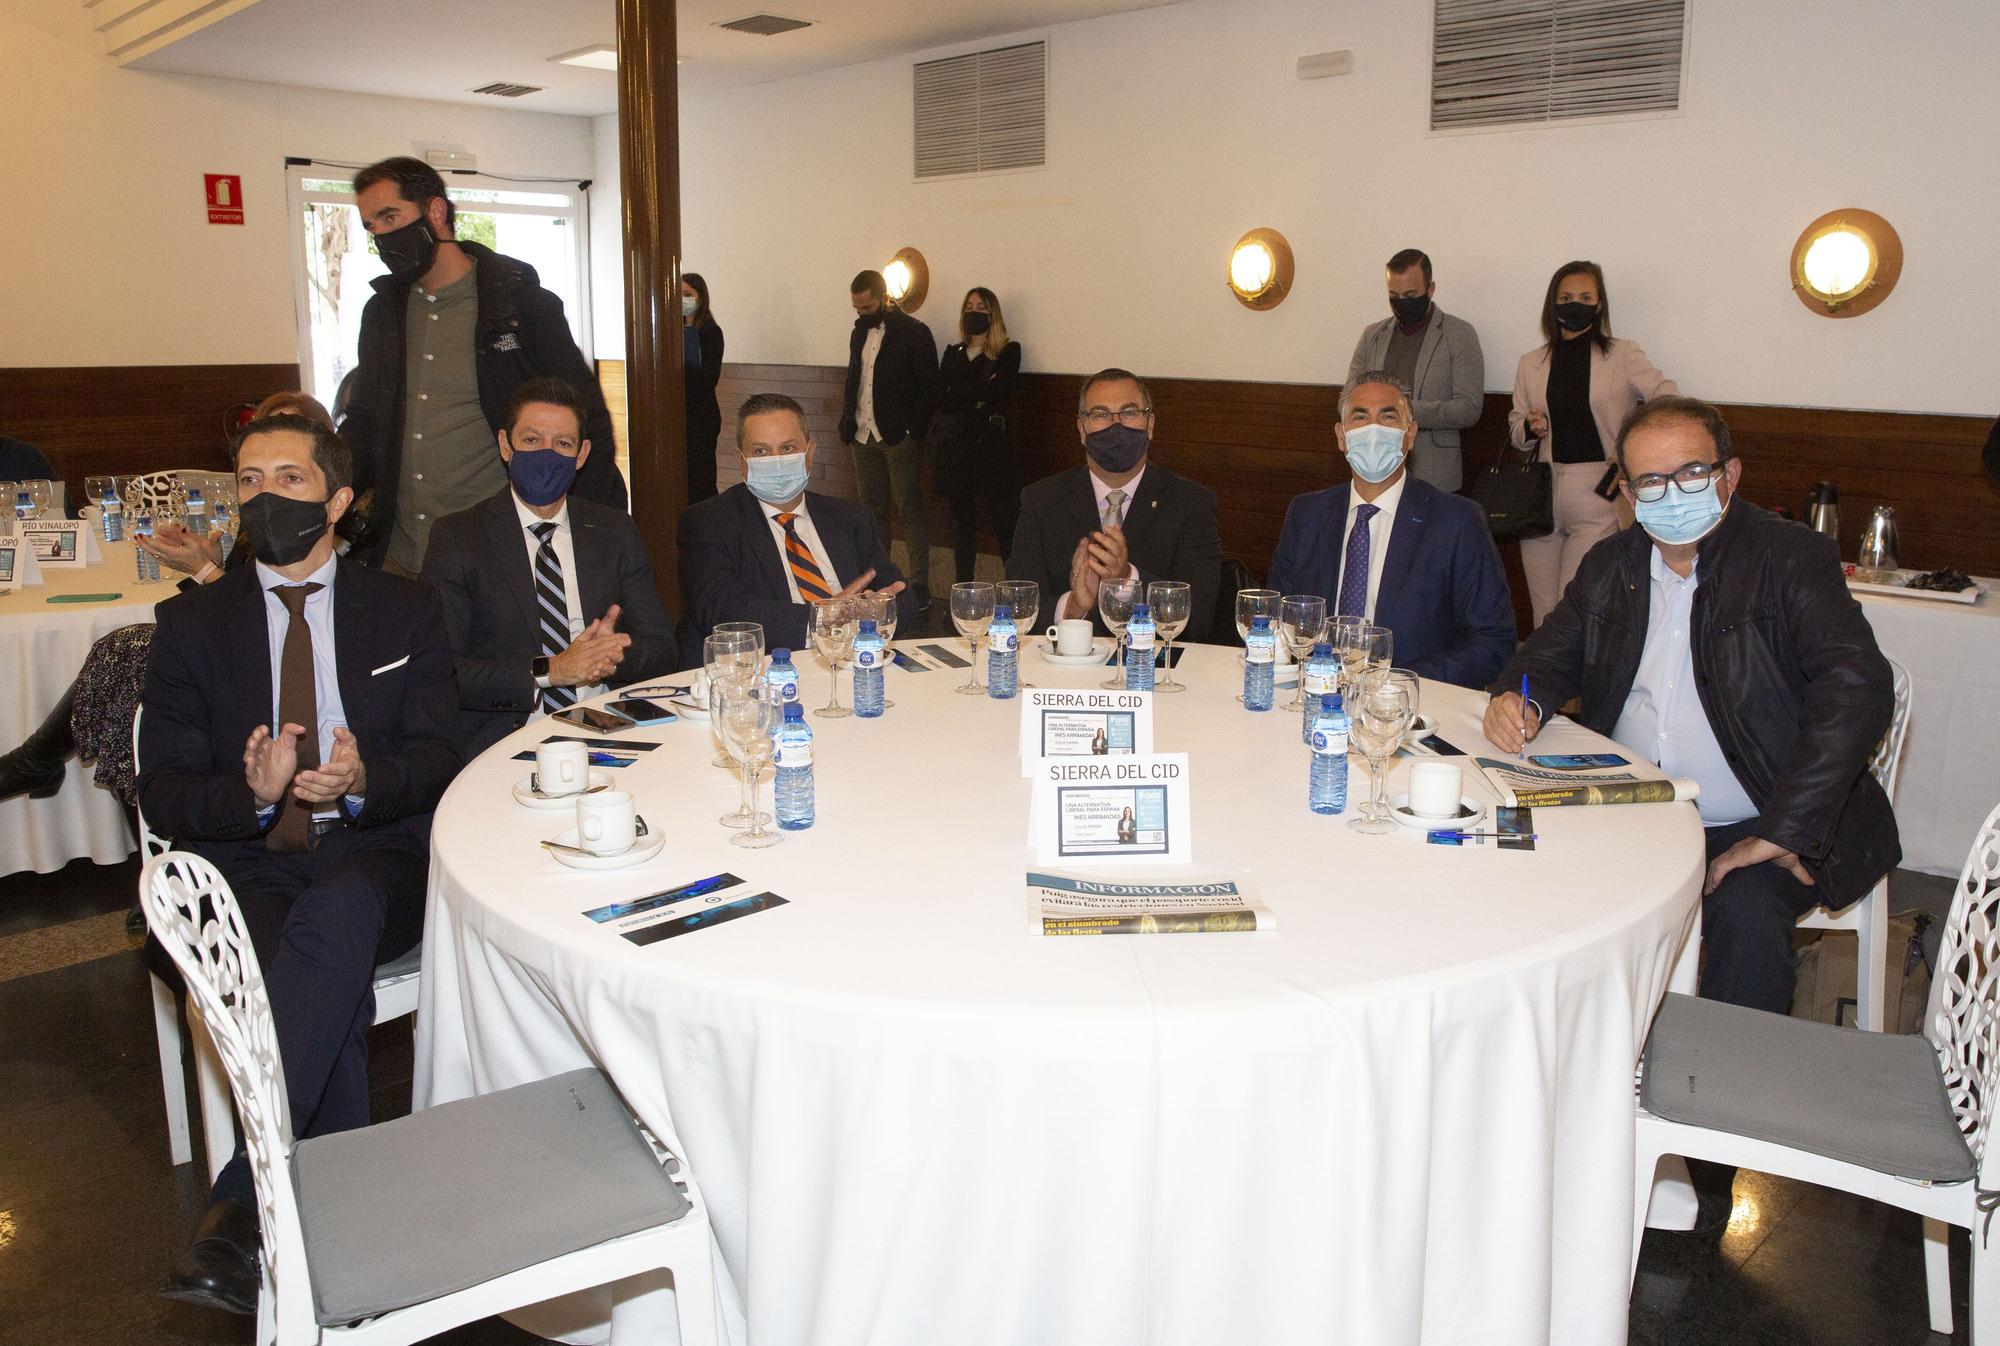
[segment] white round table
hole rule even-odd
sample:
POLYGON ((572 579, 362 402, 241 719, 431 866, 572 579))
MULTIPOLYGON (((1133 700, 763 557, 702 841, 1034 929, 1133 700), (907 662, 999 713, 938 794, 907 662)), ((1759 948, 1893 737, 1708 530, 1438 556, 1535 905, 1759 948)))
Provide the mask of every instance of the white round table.
MULTIPOLYGON (((1244 711, 1234 650, 1192 646, 1181 670, 1192 691, 1157 697, 1157 749, 1191 753, 1195 875, 1247 874, 1279 921, 1273 933, 1057 939, 1024 933, 1027 797, 1015 750, 1020 703, 953 695, 963 673, 889 671, 895 708, 879 721, 816 719, 817 825, 764 852, 735 848, 715 820, 737 797, 700 722, 634 732, 665 745, 619 775, 668 845, 639 870, 586 876, 560 867, 536 843, 574 821, 516 806, 507 788, 529 768, 508 758, 551 731, 530 725, 466 768, 437 810, 418 1040, 417 1106, 494 1090, 593 1062, 607 1071, 639 1116, 688 1157, 709 1201, 731 1331, 759 1346, 970 1343, 1096 1346, 1154 1343, 1622 1342, 1627 1316, 1634 1062, 1696 910, 1703 849, 1692 804, 1541 809, 1535 853, 1426 845, 1418 833, 1363 837, 1306 809, 1307 763, 1295 713, 1244 711), (771 889, 790 905, 643 948, 628 944, 579 913, 724 870, 771 889)), ((1478 751, 1481 694, 1426 683, 1425 702, 1446 740, 1478 751)), ((1058 670, 1027 652, 1022 675, 1044 687, 1094 684, 1104 671, 1058 670)), ((1549 752, 1603 749, 1603 739, 1560 721, 1538 746, 1549 752)), ((814 662, 803 669, 806 704, 823 702, 828 675, 814 662)), ((1356 758, 1350 796, 1368 787, 1356 758)))
MULTIPOLYGON (((36 729, 75 679, 93 642, 123 625, 152 621, 155 604, 175 595, 174 577, 146 585, 135 582, 135 548, 129 543, 102 543, 104 562, 83 568, 43 567, 43 585, 0 593, 0 752, 10 751, 36 729), (52 595, 117 593, 116 600, 80 603, 49 603, 52 595)), ((23 795, 0 802, 0 876, 26 869, 47 874, 83 856, 101 864, 121 862, 135 847, 124 809, 115 796, 95 785, 90 765, 71 759, 63 787, 51 798, 36 800, 23 795)))

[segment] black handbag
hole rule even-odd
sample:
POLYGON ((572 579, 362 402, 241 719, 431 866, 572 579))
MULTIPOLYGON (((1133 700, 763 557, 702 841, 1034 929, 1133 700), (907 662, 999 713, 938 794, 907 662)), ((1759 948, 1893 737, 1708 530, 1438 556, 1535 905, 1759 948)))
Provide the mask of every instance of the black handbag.
POLYGON ((1553 532, 1552 473, 1550 465, 1539 460, 1538 454, 1517 460, 1512 453, 1504 449, 1497 460, 1475 476, 1466 495, 1482 508, 1491 534, 1497 540, 1513 540, 1543 536, 1553 532))

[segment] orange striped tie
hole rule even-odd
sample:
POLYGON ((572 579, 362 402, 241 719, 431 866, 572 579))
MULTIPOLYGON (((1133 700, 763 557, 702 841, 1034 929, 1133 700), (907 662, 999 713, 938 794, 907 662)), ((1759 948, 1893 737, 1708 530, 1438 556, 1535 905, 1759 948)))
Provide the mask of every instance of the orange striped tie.
POLYGON ((798 533, 796 525, 797 514, 788 512, 775 515, 784 530, 786 558, 802 598, 808 602, 824 602, 833 596, 827 580, 811 552, 798 533))

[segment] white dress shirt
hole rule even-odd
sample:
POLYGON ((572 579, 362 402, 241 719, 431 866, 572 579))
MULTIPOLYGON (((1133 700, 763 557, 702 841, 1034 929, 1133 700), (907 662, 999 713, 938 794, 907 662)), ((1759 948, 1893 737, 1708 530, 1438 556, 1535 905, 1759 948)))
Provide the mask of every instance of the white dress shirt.
MULTIPOLYGON (((568 632, 573 641, 588 625, 583 616, 571 525, 566 497, 551 520, 545 520, 536 515, 515 493, 512 497, 522 528, 532 584, 541 541, 534 529, 539 524, 551 522, 557 525, 549 540, 562 571, 568 632)), ((583 700, 602 694, 609 685, 601 683, 574 688, 577 698, 583 700)), ((530 721, 544 717, 540 698, 536 696, 530 721)), ((537 679, 537 687, 548 686, 547 679, 537 679)))
POLYGON ((781 570, 787 583, 790 600, 795 603, 803 601, 787 555, 785 531, 777 516, 788 512, 796 515, 794 526, 801 540, 813 557, 826 581, 829 591, 838 594, 845 583, 837 573, 813 522, 803 496, 795 508, 788 510, 759 501, 768 523, 779 557, 781 570))
MULTIPOLYGON (((1398 506, 1409 476, 1406 469, 1390 487, 1371 502, 1364 502, 1351 484, 1339 554, 1343 568, 1359 507, 1365 503, 1373 504, 1380 512, 1370 517, 1368 574, 1363 617, 1372 624, 1376 619, 1377 601, 1385 560, 1398 506)), ((1336 593, 1329 596, 1329 611, 1336 610, 1345 578, 1344 573, 1336 586, 1336 593)))
POLYGON ((1694 779, 1699 785, 1698 808, 1705 827, 1721 826, 1755 817, 1758 812, 1725 757, 1702 705, 1695 682, 1690 634, 1692 607, 1698 584, 1698 571, 1682 578, 1668 566, 1657 548, 1649 548, 1651 581, 1648 626, 1638 670, 1612 737, 1619 743, 1655 761, 1668 775, 1694 779))
POLYGON ((861 353, 856 410, 856 442, 864 444, 879 442, 883 437, 875 419, 873 403, 873 388, 875 364, 884 339, 887 323, 886 315, 870 329, 864 339, 861 353))
MULTIPOLYGON (((274 735, 281 730, 282 663, 283 649, 290 623, 290 611, 273 590, 296 583, 316 583, 324 586, 304 600, 304 617, 312 637, 315 702, 318 719, 316 730, 321 764, 332 758, 335 727, 347 727, 339 686, 336 656, 333 593, 339 558, 330 556, 325 564, 302 581, 290 581, 261 561, 255 563, 257 578, 265 596, 272 693, 270 727, 274 735)), ((358 796, 347 796, 351 812, 358 812, 362 802, 358 796)), ((313 817, 335 816, 335 810, 323 805, 313 817)))
MULTIPOLYGON (((1128 517, 1133 503, 1148 466, 1142 465, 1137 475, 1123 486, 1115 488, 1101 479, 1094 470, 1087 470, 1093 491, 1096 515, 1102 528, 1110 492, 1115 489, 1125 492, 1118 521, 1122 529, 1128 517)), ((1057 621, 1062 620, 1069 612, 1068 604, 1072 591, 1066 589, 1052 610, 1057 621)), ((1135 565, 1129 563, 1124 578, 1137 580, 1140 575, 1135 565)))

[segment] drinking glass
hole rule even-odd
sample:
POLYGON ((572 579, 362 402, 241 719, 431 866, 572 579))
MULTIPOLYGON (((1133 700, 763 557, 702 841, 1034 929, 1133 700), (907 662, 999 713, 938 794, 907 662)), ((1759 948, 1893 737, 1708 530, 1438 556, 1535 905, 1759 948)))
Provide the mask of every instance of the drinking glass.
POLYGON ((96 475, 85 478, 85 493, 86 499, 84 503, 101 507, 105 498, 116 493, 116 478, 108 475, 96 475))
POLYGON ((1371 777, 1371 802, 1347 824, 1351 830, 1365 834, 1381 834, 1395 830, 1396 825, 1383 802, 1387 760, 1401 744, 1413 715, 1405 689, 1392 678, 1389 670, 1370 670, 1362 678, 1350 717, 1350 734, 1368 761, 1371 777))
POLYGON ((1357 624, 1341 627, 1341 640, 1336 649, 1340 657, 1343 692, 1358 691, 1363 675, 1372 669, 1390 666, 1394 639, 1388 628, 1363 621, 1357 624))
POLYGON ((20 488, 29 494, 31 506, 30 517, 38 519, 47 517, 55 499, 54 483, 44 479, 23 480, 20 488))
MULTIPOLYGON (((871 619, 876 622, 878 631, 886 648, 893 643, 899 615, 895 595, 864 592, 854 597, 858 620, 871 619)), ((883 707, 884 711, 895 707, 896 703, 885 696, 883 707)))
MULTIPOLYGON (((1314 595, 1296 594, 1284 596, 1281 601, 1279 631, 1291 655, 1296 670, 1304 658, 1324 636, 1327 623, 1327 608, 1325 598, 1314 595)), ((1297 712, 1303 709, 1303 673, 1298 678, 1298 689, 1286 709, 1297 712)))
POLYGON ((1421 721, 1421 692, 1419 675, 1410 669, 1393 668, 1386 670, 1386 676, 1396 685, 1403 689, 1410 707, 1412 720, 1410 734, 1417 734, 1421 721))
POLYGON ((854 711, 838 703, 839 672, 851 653, 858 626, 857 608, 852 599, 836 597, 811 606, 811 634, 815 649, 832 672, 829 704, 816 712, 824 718, 850 717, 854 711))
POLYGON ((756 662, 760 663, 767 652, 765 632, 761 624, 756 622, 724 622, 713 628, 712 634, 737 636, 747 638, 755 653, 756 662))
MULTIPOLYGON (((717 684, 727 681, 743 682, 754 676, 762 659, 751 633, 739 629, 731 632, 717 631, 704 638, 704 668, 710 678, 711 692, 717 684)), ((734 769, 736 763, 727 750, 718 716, 711 711, 710 729, 717 745, 717 752, 712 765, 734 769)), ((746 817, 736 824, 725 824, 747 826, 750 820, 746 817)), ((755 638, 761 639, 761 627, 755 638)))
POLYGON ((736 770, 741 788, 739 808, 718 818, 718 822, 725 827, 737 829, 758 826, 771 820, 771 815, 758 811, 750 781, 742 772, 740 754, 728 735, 725 723, 726 698, 731 689, 740 691, 754 683, 711 675, 709 687, 709 704, 711 731, 721 750, 719 764, 736 770))
MULTIPOLYGON (((1030 580, 1003 580, 996 584, 996 603, 1010 606, 1020 637, 1020 649, 1025 652, 1030 634, 1037 629, 1041 601, 1038 581, 1030 580)), ((1033 685, 1025 680, 1019 680, 1018 685, 1021 690, 1031 690, 1033 685)))
POLYGON ((1105 689, 1122 688, 1125 684, 1122 654, 1126 631, 1135 605, 1143 600, 1143 587, 1138 580, 1120 578, 1101 581, 1099 588, 1099 609, 1104 622, 1116 637, 1112 675, 1099 685, 1105 689))
POLYGON ((1165 645, 1158 664, 1159 673, 1153 690, 1164 693, 1176 693, 1186 690, 1186 684, 1173 679, 1171 655, 1174 640, 1185 630, 1191 616, 1191 587, 1186 581, 1160 580, 1147 584, 1145 599, 1151 609, 1157 632, 1165 645))
POLYGON ((967 683, 955 689, 960 695, 984 695, 987 689, 977 679, 977 658, 979 646, 991 624, 997 600, 995 585, 990 582, 956 582, 951 589, 951 617, 960 635, 967 640, 970 652, 971 668, 967 683))
MULTIPOLYGON (((1247 636, 1257 616, 1267 616, 1275 627, 1279 617, 1280 594, 1277 590, 1255 588, 1238 590, 1235 601, 1235 623, 1241 640, 1247 645, 1247 636)), ((1240 691, 1235 698, 1239 703, 1243 699, 1240 691)))
POLYGON ((719 700, 726 737, 743 765, 750 803, 755 819, 748 830, 731 836, 732 844, 748 848, 762 848, 778 843, 782 834, 765 829, 771 815, 755 810, 757 785, 765 769, 771 764, 775 751, 775 736, 782 721, 783 703, 781 691, 760 678, 747 684, 725 683, 719 700))

